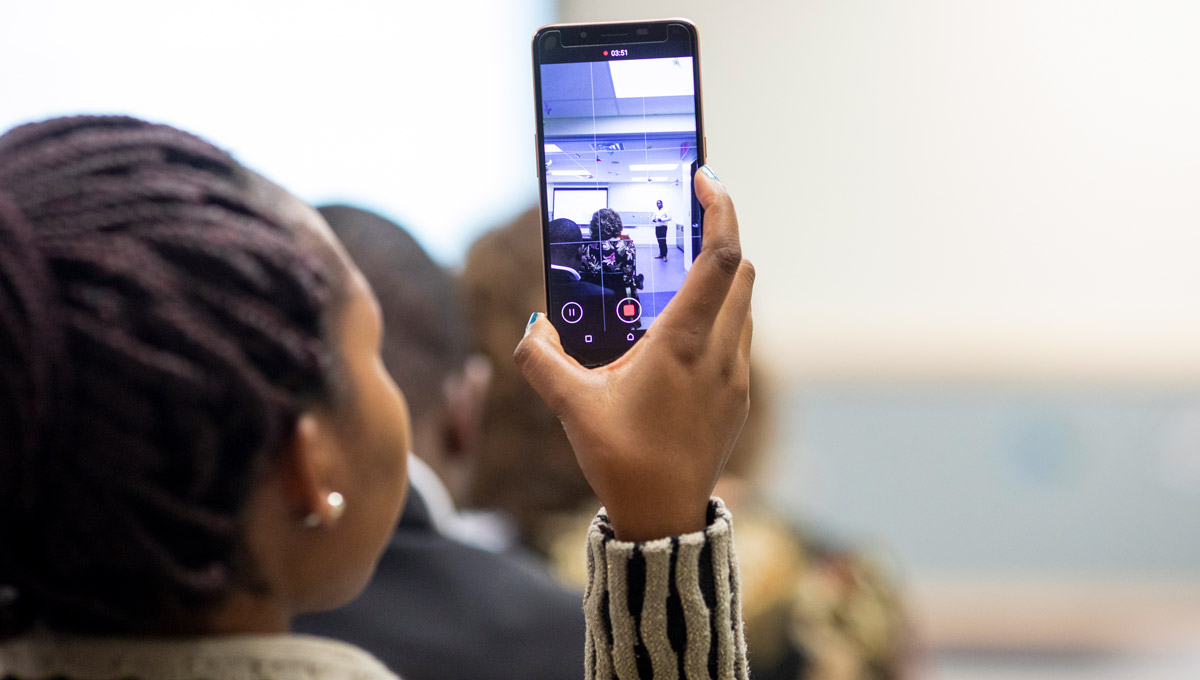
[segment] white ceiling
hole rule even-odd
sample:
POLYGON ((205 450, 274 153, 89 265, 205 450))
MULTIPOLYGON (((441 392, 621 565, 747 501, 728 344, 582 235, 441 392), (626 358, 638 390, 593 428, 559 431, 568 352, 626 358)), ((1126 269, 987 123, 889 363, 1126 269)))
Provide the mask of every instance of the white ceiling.
POLYGON ((694 97, 684 95, 657 97, 616 98, 609 62, 543 65, 542 74, 543 114, 547 120, 555 120, 557 130, 569 130, 577 134, 549 136, 546 141, 558 145, 562 152, 547 151, 548 171, 585 170, 590 174, 576 177, 549 175, 550 182, 557 184, 601 181, 618 182, 646 181, 646 177, 668 177, 671 184, 681 177, 680 163, 689 164, 696 156, 694 132, 678 132, 662 131, 664 126, 651 123, 646 128, 661 130, 654 133, 623 132, 611 135, 612 129, 597 121, 621 119, 617 129, 635 130, 641 127, 641 119, 672 122, 683 113, 689 123, 694 109, 694 97), (676 164, 676 169, 634 172, 629 166, 639 164, 676 164), (605 144, 622 144, 623 150, 604 149, 605 144), (611 134, 591 134, 598 129, 607 129, 611 134))
POLYGON ((574 177, 548 175, 551 183, 560 184, 579 181, 598 181, 620 182, 643 181, 645 177, 667 176, 672 183, 681 176, 680 164, 689 165, 696 156, 692 134, 675 136, 640 138, 635 140, 627 138, 599 137, 547 140, 561 148, 562 152, 547 151, 548 172, 566 170, 586 170, 591 176, 574 177), (645 164, 676 164, 675 168, 670 170, 634 171, 628 166, 645 164), (605 145, 620 142, 625 149, 594 151, 594 144, 605 145))
MULTIPOLYGON (((689 114, 694 112, 694 96, 690 94, 677 94, 673 96, 639 97, 617 98, 610 62, 582 62, 562 64, 548 64, 541 67, 543 114, 546 118, 689 114)), ((621 62, 619 66, 630 67, 640 65, 649 69, 665 60, 652 59, 621 62)), ((690 60, 675 60, 688 63, 690 76, 690 60)), ((674 83, 666 84, 674 88, 674 83)))

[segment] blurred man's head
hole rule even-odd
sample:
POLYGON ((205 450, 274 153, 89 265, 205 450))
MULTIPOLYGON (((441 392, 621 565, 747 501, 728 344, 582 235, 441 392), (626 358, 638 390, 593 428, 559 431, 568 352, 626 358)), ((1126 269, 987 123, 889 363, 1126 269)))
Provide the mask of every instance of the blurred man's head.
POLYGON ((545 311, 546 297, 542 274, 541 219, 537 210, 530 210, 506 226, 483 233, 468 250, 461 279, 465 302, 479 347, 493 362, 496 376, 488 396, 479 466, 472 498, 473 505, 504 510, 514 517, 526 537, 548 512, 573 510, 592 497, 560 422, 517 370, 512 354, 523 333, 530 311, 545 311))
POLYGON ((656 202, 658 210, 663 208, 663 204, 662 200, 658 200, 656 202))
POLYGON ((461 504, 472 476, 484 396, 491 373, 487 360, 471 353, 470 331, 460 306, 455 284, 449 273, 431 259, 413 237, 397 225, 373 213, 349 206, 337 205, 318 208, 370 284, 380 304, 384 323, 382 355, 386 367, 406 395, 412 418, 414 453, 428 463, 445 483, 455 501, 461 504))

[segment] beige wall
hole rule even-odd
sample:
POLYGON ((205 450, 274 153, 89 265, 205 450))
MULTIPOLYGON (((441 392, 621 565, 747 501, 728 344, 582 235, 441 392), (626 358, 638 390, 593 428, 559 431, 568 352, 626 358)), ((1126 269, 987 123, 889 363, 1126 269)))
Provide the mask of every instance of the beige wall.
POLYGON ((817 0, 754 3, 561 0, 562 21, 687 16, 700 26, 709 160, 737 199, 746 249, 760 269, 755 311, 758 347, 792 378, 925 378, 1200 384, 1200 39, 1200 7, 1188 2, 1067 2, 1036 0, 1005 2, 817 0))

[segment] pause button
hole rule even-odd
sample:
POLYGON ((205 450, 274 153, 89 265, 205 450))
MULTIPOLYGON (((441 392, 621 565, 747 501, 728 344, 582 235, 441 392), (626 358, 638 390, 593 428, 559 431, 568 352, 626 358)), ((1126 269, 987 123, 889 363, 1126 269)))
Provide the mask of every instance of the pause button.
POLYGON ((561 315, 564 321, 571 324, 577 323, 582 319, 583 313, 581 305, 576 302, 572 301, 565 304, 561 310, 561 315))

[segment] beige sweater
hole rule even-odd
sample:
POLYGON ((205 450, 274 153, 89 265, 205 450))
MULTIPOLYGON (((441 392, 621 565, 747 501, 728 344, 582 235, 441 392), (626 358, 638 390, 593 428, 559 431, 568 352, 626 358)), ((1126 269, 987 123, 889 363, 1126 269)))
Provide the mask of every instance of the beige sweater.
MULTIPOLYGON (((587 625, 585 668, 588 680, 690 679, 748 680, 730 516, 720 501, 715 499, 709 509, 709 526, 705 531, 643 543, 615 541, 603 510, 594 520, 588 536, 589 581, 584 602, 587 625)), ((81 638, 39 633, 0 643, 0 679, 37 680, 61 678, 75 680, 396 680, 396 676, 365 651, 344 643, 302 635, 235 636, 181 640, 81 638)))

